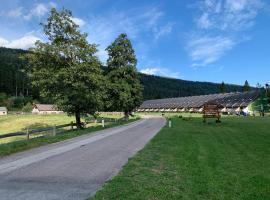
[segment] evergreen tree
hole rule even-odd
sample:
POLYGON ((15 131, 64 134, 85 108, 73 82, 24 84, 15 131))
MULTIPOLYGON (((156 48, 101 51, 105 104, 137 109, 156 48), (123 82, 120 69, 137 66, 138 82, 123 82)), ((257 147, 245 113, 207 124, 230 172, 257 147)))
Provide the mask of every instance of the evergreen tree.
POLYGON ((268 98, 269 103, 270 101, 270 89, 269 84, 265 84, 266 94, 268 98))
POLYGON ((68 10, 64 9, 58 13, 54 7, 51 11, 46 23, 42 24, 45 35, 48 37, 48 42, 44 43, 40 41, 36 42, 35 48, 30 49, 30 53, 26 57, 29 63, 28 66, 28 72, 33 84, 38 87, 42 95, 51 99, 57 107, 71 115, 75 114, 76 120, 76 124, 78 128, 82 128, 81 123, 81 116, 87 114, 93 114, 101 108, 104 91, 103 85, 104 79, 101 68, 101 63, 95 55, 97 51, 97 46, 94 44, 89 44, 87 41, 87 34, 83 34, 78 30, 79 26, 72 21, 72 13, 68 10))
POLYGON ((224 82, 223 81, 220 85, 219 90, 220 88, 220 93, 226 93, 227 89, 226 91, 226 86, 224 82))
POLYGON ((250 86, 247 80, 246 80, 243 87, 243 92, 251 91, 250 90, 250 86))
POLYGON ((141 84, 139 78, 136 68, 137 60, 131 43, 126 34, 121 34, 107 49, 109 57, 107 61, 108 70, 107 77, 110 83, 108 87, 109 88, 108 97, 109 100, 107 104, 107 108, 112 111, 119 111, 124 112, 126 117, 128 117, 132 110, 140 105, 143 99, 142 94, 143 89, 141 84))

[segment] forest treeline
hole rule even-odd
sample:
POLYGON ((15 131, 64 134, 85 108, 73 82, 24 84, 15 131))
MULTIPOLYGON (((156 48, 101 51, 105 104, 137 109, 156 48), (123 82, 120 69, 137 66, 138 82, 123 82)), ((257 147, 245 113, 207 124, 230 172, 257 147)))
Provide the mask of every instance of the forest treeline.
MULTIPOLYGON (((24 71, 24 66, 27 64, 21 58, 27 51, 19 49, 12 49, 8 48, 0 47, 0 93, 4 93, 10 96, 27 96, 44 103, 49 100, 40 99, 37 87, 36 89, 32 87, 24 71)), ((164 98, 177 97, 211 94, 220 92, 220 84, 208 82, 201 82, 161 77, 153 75, 149 75, 140 73, 140 80, 143 85, 144 89, 143 94, 144 100, 164 98)), ((243 86, 228 84, 226 84, 226 92, 232 92, 241 91, 243 90, 243 86)))
MULTIPOLYGON (((143 95, 145 100, 154 99, 166 98, 177 97, 183 97, 187 96, 204 95, 211 94, 220 93, 220 84, 208 82, 190 81, 178 79, 161 77, 152 75, 140 74, 140 78, 143 85, 144 89, 143 95)), ((243 91, 243 86, 236 85, 230 84, 226 84, 226 92, 232 92, 243 91)))

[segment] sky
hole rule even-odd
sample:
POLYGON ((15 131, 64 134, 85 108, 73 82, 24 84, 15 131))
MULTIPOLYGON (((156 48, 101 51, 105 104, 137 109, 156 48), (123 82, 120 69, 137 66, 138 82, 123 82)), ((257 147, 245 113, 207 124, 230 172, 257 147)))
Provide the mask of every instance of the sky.
POLYGON ((50 10, 53 6, 58 10, 65 8, 71 10, 73 14, 73 21, 80 26, 80 31, 88 33, 88 41, 99 45, 97 54, 103 63, 106 63, 107 55, 105 49, 120 33, 126 33, 131 41, 135 50, 138 61, 137 67, 139 71, 144 73, 188 80, 231 83, 243 85, 246 79, 253 87, 258 83, 263 85, 270 82, 270 0, 158 0, 133 0, 54 0, 50 1, 34 0, 0 0, 0 46, 27 49, 33 46, 36 40, 47 41, 39 24, 46 21, 50 10))

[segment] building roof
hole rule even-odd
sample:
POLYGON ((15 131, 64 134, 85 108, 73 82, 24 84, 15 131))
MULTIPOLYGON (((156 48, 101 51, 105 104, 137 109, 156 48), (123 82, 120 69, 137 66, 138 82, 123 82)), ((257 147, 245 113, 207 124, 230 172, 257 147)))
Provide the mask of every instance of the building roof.
POLYGON ((143 102, 143 103, 140 107, 140 109, 163 108, 167 109, 170 108, 201 108, 205 103, 210 102, 214 102, 224 107, 244 107, 248 106, 251 102, 258 98, 259 94, 259 90, 252 90, 254 91, 244 92, 229 93, 221 94, 213 94, 209 95, 193 96, 188 97, 170 98, 164 99, 150 100, 143 102))
POLYGON ((0 107, 0 111, 5 111, 6 113, 7 109, 6 107, 5 107, 0 107))
POLYGON ((34 107, 35 108, 39 110, 40 111, 57 111, 57 109, 55 105, 49 104, 35 104, 34 107))

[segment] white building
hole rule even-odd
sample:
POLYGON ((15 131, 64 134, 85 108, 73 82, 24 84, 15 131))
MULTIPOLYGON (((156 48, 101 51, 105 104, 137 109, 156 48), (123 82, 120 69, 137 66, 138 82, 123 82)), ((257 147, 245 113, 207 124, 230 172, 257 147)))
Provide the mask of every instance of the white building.
POLYGON ((64 112, 62 111, 57 110, 56 106, 49 104, 34 104, 34 106, 32 112, 34 114, 61 114, 64 112))
POLYGON ((5 107, 0 107, 0 116, 3 115, 7 115, 7 108, 5 107))

